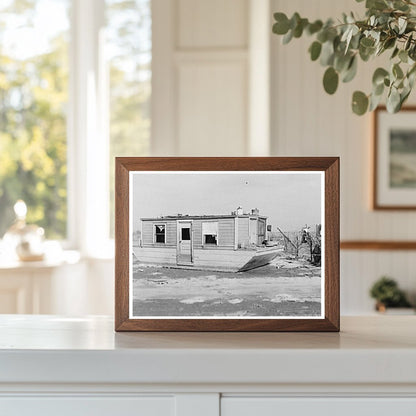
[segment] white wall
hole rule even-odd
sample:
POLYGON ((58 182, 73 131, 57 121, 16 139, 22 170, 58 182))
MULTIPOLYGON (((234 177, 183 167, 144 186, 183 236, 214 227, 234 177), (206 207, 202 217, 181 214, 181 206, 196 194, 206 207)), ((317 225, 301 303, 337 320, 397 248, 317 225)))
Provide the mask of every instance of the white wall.
MULTIPOLYGON (((324 69, 309 59, 307 49, 311 42, 309 38, 295 39, 288 45, 282 46, 278 37, 271 34, 272 11, 299 12, 311 18, 339 17, 342 12, 363 7, 350 0, 153 0, 154 33, 152 149, 153 155, 215 156, 268 155, 288 156, 337 155, 341 157, 341 237, 345 240, 385 240, 416 239, 416 212, 374 212, 370 210, 371 180, 371 116, 357 117, 350 112, 351 93, 356 89, 369 90, 373 64, 359 65, 359 77, 351 83, 342 85, 332 98, 324 93, 321 81, 324 69)), ((394 276, 404 288, 416 295, 416 257, 414 252, 342 251, 341 256, 341 310, 343 314, 363 314, 372 312, 372 303, 367 291, 374 280, 384 274, 394 276)), ((112 262, 96 260, 87 263, 85 280, 72 279, 69 273, 65 278, 75 300, 70 304, 62 302, 56 306, 60 313, 85 314, 91 313, 112 314, 114 294, 114 267, 112 262)))
MULTIPOLYGON (((271 146, 273 155, 286 156, 319 156, 324 155, 341 157, 341 240, 416 240, 416 212, 373 212, 370 207, 372 168, 371 140, 372 124, 370 115, 359 117, 352 114, 350 107, 352 92, 357 88, 370 93, 372 71, 378 63, 359 63, 359 76, 349 84, 341 84, 335 96, 328 96, 322 89, 322 77, 324 70, 318 63, 310 61, 307 50, 312 40, 308 37, 293 40, 289 45, 282 45, 278 36, 272 36, 272 75, 271 146)), ((368 290, 374 280, 385 274, 395 277, 404 289, 416 294, 415 253, 411 251, 407 252, 341 251, 341 309, 343 314, 366 313, 372 311, 372 302, 368 296, 368 290)), ((363 16, 363 6, 350 0, 272 0, 272 12, 281 11, 291 14, 295 11, 311 19, 341 16, 344 11, 361 10, 359 15, 363 16)))
POLYGON ((268 151, 269 139, 268 100, 269 40, 270 0, 153 0, 153 47, 152 78, 153 82, 152 99, 152 155, 207 156, 243 156, 247 154, 268 151), (259 143, 253 148, 251 143, 255 131, 259 143), (255 103, 257 111, 252 111, 251 103, 255 103), (250 67, 250 62, 256 62, 254 69, 250 67))

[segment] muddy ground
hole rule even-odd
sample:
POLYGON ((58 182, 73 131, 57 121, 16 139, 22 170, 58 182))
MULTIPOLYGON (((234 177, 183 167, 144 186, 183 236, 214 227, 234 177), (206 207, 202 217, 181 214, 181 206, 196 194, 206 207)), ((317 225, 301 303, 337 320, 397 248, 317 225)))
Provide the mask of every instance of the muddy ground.
POLYGON ((133 316, 140 316, 319 316, 321 312, 321 268, 313 266, 306 260, 294 260, 283 256, 276 259, 270 264, 250 271, 234 273, 179 269, 140 264, 135 258, 133 262, 133 316))

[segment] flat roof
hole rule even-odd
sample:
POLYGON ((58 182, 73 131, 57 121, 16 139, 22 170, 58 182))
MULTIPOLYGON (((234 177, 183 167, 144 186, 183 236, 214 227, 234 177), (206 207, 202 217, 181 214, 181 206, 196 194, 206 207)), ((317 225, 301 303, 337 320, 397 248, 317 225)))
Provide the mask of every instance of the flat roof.
POLYGON ((142 221, 151 221, 172 220, 183 220, 190 219, 188 220, 199 219, 214 219, 237 218, 254 218, 267 219, 267 217, 253 214, 233 215, 178 215, 167 216, 155 217, 151 218, 149 217, 145 218, 141 218, 142 221))

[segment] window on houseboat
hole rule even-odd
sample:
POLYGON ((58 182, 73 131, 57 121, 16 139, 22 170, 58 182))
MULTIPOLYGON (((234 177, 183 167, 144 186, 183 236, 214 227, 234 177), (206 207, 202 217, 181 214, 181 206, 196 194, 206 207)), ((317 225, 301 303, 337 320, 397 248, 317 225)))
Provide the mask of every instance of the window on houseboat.
POLYGON ((203 221, 202 226, 203 244, 210 245, 208 244, 217 245, 218 243, 218 222, 204 222, 203 221))
POLYGON ((158 243, 165 243, 166 226, 164 225, 155 225, 155 242, 158 243))

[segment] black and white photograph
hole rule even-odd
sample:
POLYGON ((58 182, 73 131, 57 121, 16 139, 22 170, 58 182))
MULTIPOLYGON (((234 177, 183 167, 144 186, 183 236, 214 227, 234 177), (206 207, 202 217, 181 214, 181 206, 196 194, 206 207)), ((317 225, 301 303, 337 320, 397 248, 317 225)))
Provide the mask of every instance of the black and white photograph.
POLYGON ((374 120, 374 169, 373 180, 374 184, 373 195, 373 208, 378 209, 416 209, 416 130, 415 121, 416 107, 405 107, 400 114, 389 114, 385 108, 381 107, 375 111, 374 120))
POLYGON ((416 188, 416 129, 411 129, 407 130, 401 129, 392 129, 390 132, 390 186, 393 188, 416 188))
POLYGON ((324 314, 324 173, 317 171, 252 172, 236 171, 217 172, 177 171, 161 172, 130 171, 130 208, 129 212, 130 246, 129 283, 130 293, 130 318, 246 318, 322 318, 324 314))

